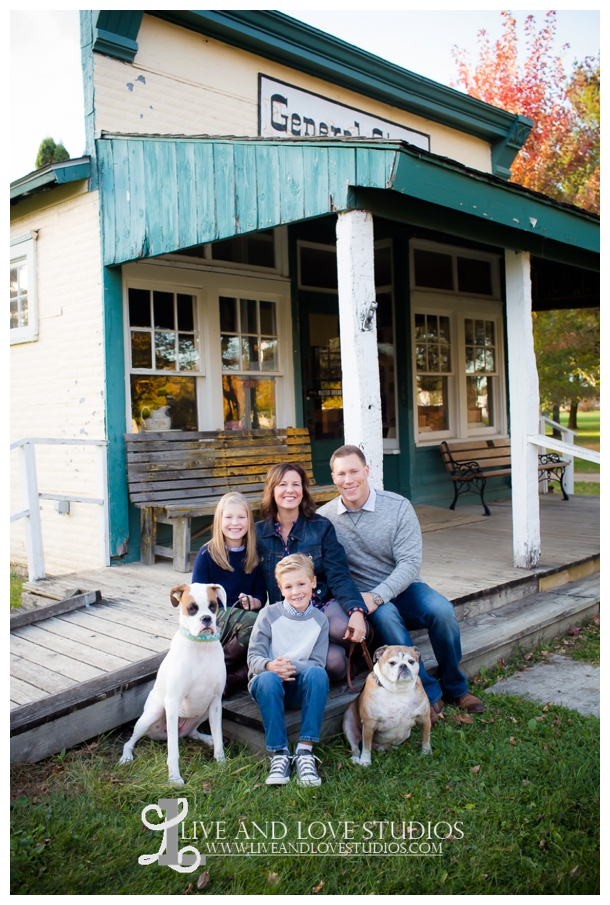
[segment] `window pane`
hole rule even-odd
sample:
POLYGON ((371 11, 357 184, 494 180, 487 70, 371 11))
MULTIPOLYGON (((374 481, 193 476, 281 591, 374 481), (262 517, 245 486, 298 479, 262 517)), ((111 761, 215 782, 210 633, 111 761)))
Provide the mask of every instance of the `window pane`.
POLYGON ((152 334, 148 332, 131 331, 131 355, 133 368, 152 368, 152 334))
POLYGON ((485 351, 486 365, 485 369, 488 373, 491 372, 495 372, 496 369, 495 364, 495 351, 492 349, 486 349, 485 351))
POLYGON ((474 258, 468 258, 458 257, 457 261, 458 275, 458 285, 459 291, 485 295, 492 295, 492 273, 491 262, 474 258))
POLYGON ((10 297, 11 299, 16 297, 18 292, 18 282, 19 284, 18 275, 18 268, 11 268, 10 273, 10 297))
POLYGON ((216 260, 230 261, 238 263, 246 263, 242 248, 242 244, 239 237, 231 239, 225 240, 213 243, 211 247, 212 258, 216 260))
POLYGON ((336 252, 332 246, 327 249, 313 248, 305 246, 300 246, 300 273, 301 285, 311 287, 333 289, 338 289, 337 273, 336 252))
POLYGON ((252 265, 272 268, 275 267, 275 257, 273 232, 271 231, 252 234, 245 237, 247 263, 252 265))
POLYGON ((178 328, 182 331, 194 331, 194 322, 193 307, 194 299, 192 295, 178 294, 177 297, 178 319, 178 328))
POLYGON ((236 308, 236 299, 228 297, 219 297, 220 315, 220 323, 222 332, 234 333, 238 332, 236 308))
POLYGON ((450 343, 450 318, 442 316, 439 319, 439 338, 443 341, 450 343))
POLYGON ((468 423, 472 428, 481 427, 489 427, 494 425, 493 390, 493 378, 485 376, 467 377, 467 417, 468 423))
POLYGON ((421 249, 414 249, 415 285, 423 287, 453 290, 452 256, 421 249))
POLYGON ((417 377, 418 429, 421 433, 449 430, 448 399, 448 377, 417 377))
POLYGON ((169 416, 172 430, 197 430, 196 381, 195 377, 182 377, 171 375, 148 376, 131 375, 131 386, 132 426, 134 433, 145 429, 145 421, 150 417, 149 413, 153 413, 161 409, 161 415, 169 416))
POLYGON ((173 293, 154 291, 153 296, 154 322, 155 327, 172 330, 175 329, 174 314, 174 297, 173 293))
POLYGON ((427 336, 429 340, 436 340, 438 337, 438 317, 435 315, 427 315, 427 336))
POLYGON ((248 299, 240 299, 240 333, 258 333, 257 310, 257 304, 256 300, 248 299))
POLYGON ((495 325, 493 321, 485 321, 485 344, 489 346, 495 346, 495 325))
POLYGON ((428 369, 427 365, 426 346, 424 345, 417 345, 416 348, 416 369, 419 371, 427 371, 428 369))
POLYGON ((465 342, 468 344, 474 344, 474 322, 470 319, 465 319, 465 342))
POLYGON ((485 322, 481 320, 475 320, 475 343, 479 345, 484 345, 485 341, 485 322))
POLYGON ((261 341, 262 366, 262 370, 267 371, 273 371, 278 370, 278 360, 277 355, 278 347, 278 343, 276 339, 263 339, 261 341))
POLYGON ((432 371, 436 372, 439 371, 439 346, 436 344, 428 344, 428 371, 432 371))
POLYGON ((450 347, 447 345, 440 345, 440 372, 451 372, 451 362, 450 347))
POLYGON ((261 333, 266 335, 275 336, 277 335, 276 321, 276 307, 274 302, 262 301, 260 303, 260 325, 261 333))
POLYGON ((151 320, 150 297, 150 292, 146 290, 130 288, 128 291, 129 307, 129 314, 130 326, 135 327, 148 327, 152 326, 151 320))
POLYGON ((221 346, 222 366, 224 370, 233 369, 238 370, 240 367, 240 341, 238 336, 227 336, 223 335, 221 338, 221 346))
POLYGON ((466 356, 466 373, 473 373, 475 369, 474 358, 474 347, 467 346, 465 350, 466 356))
POLYGON ((415 335, 417 339, 425 338, 425 314, 415 314, 415 335))
POLYGON ((274 428, 276 423, 275 408, 275 379, 269 379, 249 378, 224 374, 223 382, 224 430, 244 429, 274 428))
POLYGON ((176 334, 173 332, 155 331, 155 367, 160 370, 176 370, 176 334))
POLYGON ((260 370, 258 347, 259 348, 258 338, 255 336, 246 336, 242 338, 242 370, 260 370))
POLYGON ((485 349, 476 347, 475 350, 475 372, 485 372, 485 349))
POLYGON ((195 344, 194 336, 191 334, 179 334, 179 370, 197 370, 199 366, 199 359, 195 344))
POLYGON ((381 248, 376 248, 374 252, 374 261, 375 285, 379 287, 392 285, 392 251, 390 246, 386 246, 381 248))
POLYGON ((19 309, 17 299, 12 299, 14 300, 10 300, 10 329, 18 328, 19 324, 19 309))

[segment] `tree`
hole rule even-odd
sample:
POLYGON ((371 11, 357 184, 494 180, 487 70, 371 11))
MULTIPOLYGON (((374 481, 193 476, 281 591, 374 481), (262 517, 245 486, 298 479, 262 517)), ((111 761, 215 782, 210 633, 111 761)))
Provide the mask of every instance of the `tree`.
POLYGON ((36 170, 49 164, 63 161, 70 158, 69 152, 61 142, 57 143, 50 137, 46 137, 42 141, 39 147, 35 164, 36 170))
POLYGON ((513 163, 511 180, 562 201, 576 204, 599 213, 599 88, 600 62, 590 57, 575 66, 570 78, 566 76, 561 56, 552 55, 556 28, 555 11, 547 12, 543 26, 538 30, 533 16, 528 16, 525 22, 526 57, 521 65, 518 59, 517 21, 506 11, 502 11, 503 35, 493 45, 484 29, 478 33, 479 59, 473 68, 466 52, 454 46, 453 53, 458 69, 456 87, 461 87, 470 95, 516 114, 528 116, 534 124, 528 139, 513 163))
POLYGON ((569 428, 577 430, 576 420, 578 403, 581 399, 599 396, 600 378, 600 309, 578 309, 537 312, 533 313, 535 347, 542 405, 556 412, 553 420, 558 420, 558 407, 570 404, 569 428))

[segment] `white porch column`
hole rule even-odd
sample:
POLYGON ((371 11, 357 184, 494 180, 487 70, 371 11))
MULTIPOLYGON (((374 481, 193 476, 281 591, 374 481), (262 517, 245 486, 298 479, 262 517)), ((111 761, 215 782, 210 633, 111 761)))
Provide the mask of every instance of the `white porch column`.
POLYGON ((372 486, 383 490, 383 445, 380 386, 375 311, 374 249, 373 216, 367 211, 353 210, 338 214, 336 230, 343 401, 345 442, 359 447, 363 451, 371 471, 370 479, 372 486))
POLYGON ((539 412, 539 386, 534 348, 531 306, 530 253, 505 250, 509 395, 512 468, 512 502, 514 563, 516 567, 530 569, 537 565, 540 555, 540 528, 538 482, 538 449, 527 441, 527 436, 537 433, 539 412))

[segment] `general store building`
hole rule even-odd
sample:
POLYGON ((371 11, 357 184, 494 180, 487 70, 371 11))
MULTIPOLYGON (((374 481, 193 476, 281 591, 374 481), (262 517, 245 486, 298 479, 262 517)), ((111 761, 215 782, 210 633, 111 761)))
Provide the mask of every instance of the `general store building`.
MULTIPOLYGON (((418 502, 447 507, 454 495, 437 447, 442 440, 512 438, 515 561, 531 566, 537 559, 537 467, 538 393, 530 310, 599 305, 599 221, 595 216, 509 183, 511 163, 527 138, 531 123, 366 53, 277 12, 257 11, 82 11, 81 22, 87 144, 85 156, 36 171, 13 183, 11 242, 12 439, 35 437, 66 441, 36 447, 37 472, 48 484, 40 505, 46 568, 54 573, 140 559, 140 516, 127 495, 125 435, 153 427, 171 432, 308 427, 316 482, 330 483, 329 455, 345 441, 362 446, 372 466, 372 482, 418 502), (58 504, 70 492, 70 517, 58 521, 58 504), (92 506, 74 500, 80 496, 102 501, 92 506)), ((14 522, 10 559, 25 562, 26 522, 14 522)), ((488 498, 511 494, 507 478, 491 483, 488 498)), ((21 486, 16 462, 12 478, 15 495, 21 486)))

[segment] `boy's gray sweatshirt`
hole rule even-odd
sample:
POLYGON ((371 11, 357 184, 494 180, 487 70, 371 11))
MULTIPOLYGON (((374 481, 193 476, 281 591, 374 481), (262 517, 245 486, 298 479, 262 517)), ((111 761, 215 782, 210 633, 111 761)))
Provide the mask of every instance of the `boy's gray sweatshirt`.
POLYGON ((289 658, 298 675, 313 666, 325 667, 329 641, 329 624, 325 615, 315 608, 307 615, 293 616, 286 611, 282 603, 267 605, 260 611, 252 631, 247 656, 249 671, 249 686, 255 676, 265 671, 267 663, 279 657, 289 658))

